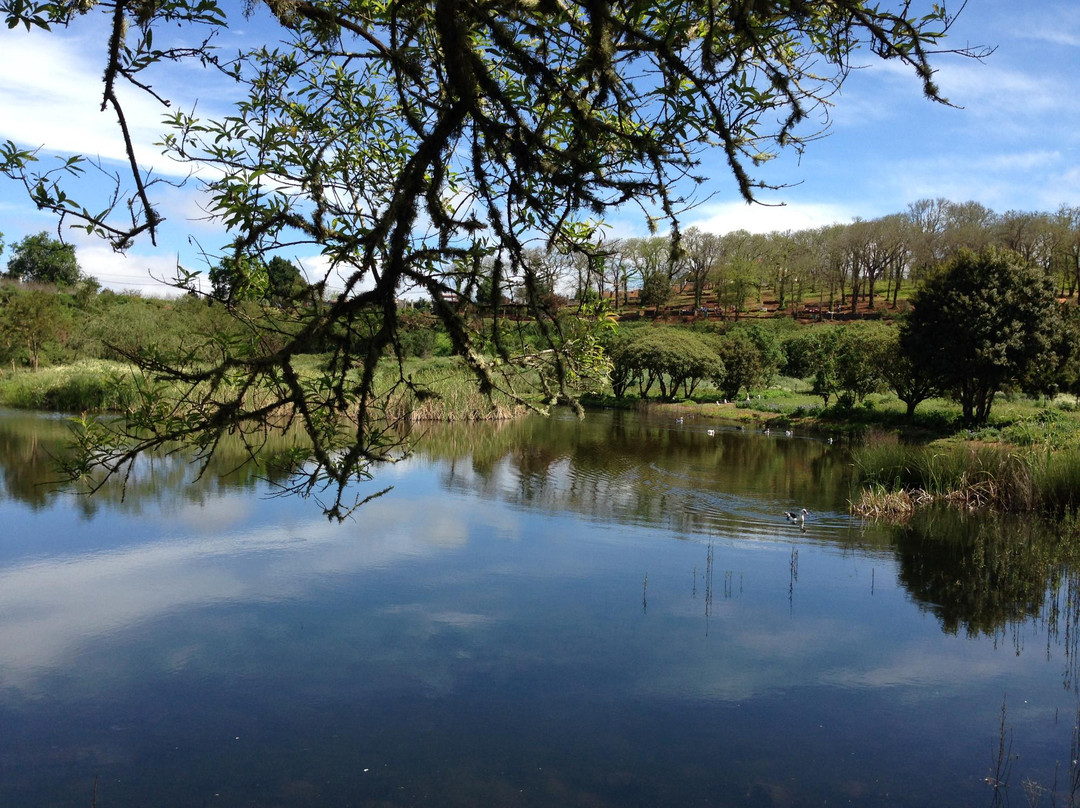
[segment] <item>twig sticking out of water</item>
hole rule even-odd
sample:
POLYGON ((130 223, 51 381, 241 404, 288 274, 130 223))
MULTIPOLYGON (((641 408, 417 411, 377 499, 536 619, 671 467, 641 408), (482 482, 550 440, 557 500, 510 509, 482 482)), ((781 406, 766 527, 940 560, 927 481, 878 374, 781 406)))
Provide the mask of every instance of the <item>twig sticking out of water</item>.
POLYGON ((705 582, 705 606, 706 628, 706 636, 708 633, 708 620, 710 616, 713 596, 713 572, 714 550, 713 545, 710 541, 707 551, 705 582))
POLYGON ((793 600, 794 585, 798 579, 798 548, 792 548, 789 566, 790 566, 789 581, 789 608, 793 600))
POLYGON ((1005 800, 1004 794, 1007 790, 1013 760, 1012 749, 1012 731, 1006 729, 1006 697, 1003 696, 999 728, 999 735, 996 754, 992 762, 992 773, 984 780, 993 788, 994 796, 991 805, 996 807, 1002 805, 1005 800))
POLYGON ((1069 780, 1070 789, 1069 796, 1069 808, 1077 808, 1080 804, 1080 706, 1078 706, 1077 716, 1074 725, 1071 738, 1070 753, 1069 780))
POLYGON ((648 576, 646 571, 644 578, 643 585, 643 613, 647 612, 647 592, 648 576))

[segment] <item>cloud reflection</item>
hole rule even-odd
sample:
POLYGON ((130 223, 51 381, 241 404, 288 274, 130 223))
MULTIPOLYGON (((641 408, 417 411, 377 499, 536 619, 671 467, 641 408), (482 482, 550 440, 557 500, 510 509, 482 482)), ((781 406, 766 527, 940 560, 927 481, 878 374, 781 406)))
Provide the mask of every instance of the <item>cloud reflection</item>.
MULTIPOLYGON (((276 522, 243 529, 231 529, 250 518, 245 505, 251 498, 240 495, 209 499, 203 506, 191 502, 172 517, 189 532, 176 538, 155 539, 152 531, 142 543, 116 548, 33 560, 7 568, 0 575, 0 686, 32 688, 36 678, 51 668, 71 663, 81 650, 139 624, 224 602, 278 601, 302 596, 318 576, 358 573, 463 547, 477 523, 477 514, 468 512, 467 502, 444 496, 413 500, 409 509, 378 501, 365 506, 362 522, 330 523, 318 517, 292 524, 276 522)), ((447 623, 467 621, 467 615, 448 615, 447 623)))

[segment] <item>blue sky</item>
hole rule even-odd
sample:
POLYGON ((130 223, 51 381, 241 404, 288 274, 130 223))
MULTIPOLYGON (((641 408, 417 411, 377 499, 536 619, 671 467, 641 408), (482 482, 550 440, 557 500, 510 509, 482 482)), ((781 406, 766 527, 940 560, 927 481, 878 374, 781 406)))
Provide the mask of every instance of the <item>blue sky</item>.
MULTIPOLYGON (((910 202, 929 197, 977 201, 999 212, 1014 210, 1052 211, 1063 205, 1080 205, 1080 6, 1077 0, 971 0, 953 27, 949 47, 994 45, 998 50, 983 63, 944 54, 937 62, 939 87, 958 109, 925 101, 919 81, 907 70, 867 55, 835 100, 830 137, 810 144, 801 160, 787 154, 767 166, 762 177, 791 187, 761 196, 771 207, 743 204, 720 158, 704 169, 713 179, 707 189, 710 199, 684 217, 684 223, 719 233, 741 228, 758 232, 798 229, 903 211, 910 202)), ((112 113, 99 111, 104 30, 83 25, 61 35, 0 29, 0 140, 10 139, 28 148, 46 144, 45 154, 100 154, 106 164, 120 167, 121 147, 112 113)), ((156 200, 167 220, 158 248, 143 240, 119 257, 108 246, 72 233, 83 269, 111 287, 160 294, 169 291, 153 278, 173 278, 178 259, 189 268, 200 268, 197 243, 213 251, 222 238, 203 221, 194 182, 186 190, 161 189, 156 200)), ((55 228, 55 220, 35 211, 12 182, 0 179, 0 231, 9 245, 26 234, 55 228)), ((161 109, 145 97, 131 96, 127 113, 135 128, 140 155, 162 175, 178 177, 180 169, 161 158, 152 143, 160 137, 161 109)), ((189 103, 198 98, 200 112, 216 108, 222 101, 202 68, 190 66, 155 78, 155 89, 189 103)), ((645 234, 639 218, 614 218, 615 235, 645 234)), ((244 38, 245 30, 228 31, 218 43, 225 49, 244 38)), ((311 271, 319 270, 316 256, 298 256, 311 271)))

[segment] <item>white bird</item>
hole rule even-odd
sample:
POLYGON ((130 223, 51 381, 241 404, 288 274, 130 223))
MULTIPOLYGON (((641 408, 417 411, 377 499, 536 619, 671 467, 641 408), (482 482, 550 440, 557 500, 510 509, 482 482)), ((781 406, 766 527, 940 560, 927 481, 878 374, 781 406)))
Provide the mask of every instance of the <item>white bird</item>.
POLYGON ((799 512, 789 512, 785 511, 785 516, 793 523, 804 523, 807 515, 809 514, 808 510, 804 508, 799 512))
POLYGON ((707 431, 707 435, 710 436, 715 436, 715 430, 713 429, 708 429, 707 431))
POLYGON ((785 432, 785 436, 790 438, 791 436, 792 438, 793 432, 790 430, 786 430, 785 432))
POLYGON ((831 445, 834 443, 834 439, 833 437, 829 437, 828 440, 828 444, 831 445))

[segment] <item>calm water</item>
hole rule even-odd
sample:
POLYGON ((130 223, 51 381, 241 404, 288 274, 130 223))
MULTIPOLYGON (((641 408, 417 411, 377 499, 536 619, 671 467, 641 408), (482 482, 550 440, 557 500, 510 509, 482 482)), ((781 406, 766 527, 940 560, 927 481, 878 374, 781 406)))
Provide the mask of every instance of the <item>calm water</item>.
POLYGON ((61 451, 63 421, 0 412, 0 806, 92 806, 106 807, 202 806, 875 806, 1068 805, 1077 697, 1075 671, 1078 601, 1075 579, 1049 536, 1025 525, 936 514, 906 528, 870 528, 848 521, 845 450, 813 440, 720 429, 708 436, 708 424, 616 414, 431 431, 413 460, 379 470, 372 488, 394 485, 345 524, 327 523, 315 502, 279 497, 251 470, 189 485, 184 464, 157 460, 140 468, 123 501, 110 489, 89 500, 51 491, 46 455, 61 451), (805 531, 787 522, 782 511, 809 507, 805 531))

